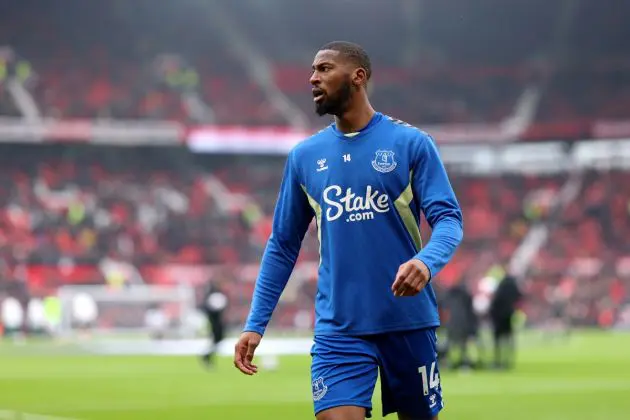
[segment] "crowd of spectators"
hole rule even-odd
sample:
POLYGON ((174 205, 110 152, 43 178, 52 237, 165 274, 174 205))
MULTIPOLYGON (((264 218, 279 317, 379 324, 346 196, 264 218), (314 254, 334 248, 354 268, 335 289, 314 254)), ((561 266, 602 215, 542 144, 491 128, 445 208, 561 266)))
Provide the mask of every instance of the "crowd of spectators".
POLYGON ((582 188, 576 199, 556 217, 551 225, 549 239, 532 264, 529 291, 531 296, 532 316, 539 320, 549 317, 552 309, 548 304, 550 298, 564 299, 570 317, 576 322, 591 325, 611 326, 623 305, 630 302, 630 273, 628 257, 630 253, 630 245, 627 239, 630 229, 630 177, 628 172, 593 172, 586 173, 582 188))
MULTIPOLYGON (((0 257, 5 283, 21 278, 28 285, 30 280, 20 275, 19 267, 50 267, 52 273, 60 267, 95 267, 85 281, 89 283, 106 282, 103 272, 97 269, 105 260, 125 262, 144 273, 143 269, 171 264, 224 266, 221 276, 228 280, 230 297, 237 302, 232 313, 234 323, 244 316, 253 285, 250 279, 239 278, 237 267, 258 263, 271 229, 271 220, 284 160, 280 157, 212 156, 194 155, 184 149, 160 148, 119 149, 114 147, 78 145, 22 146, 10 145, 11 153, 0 153, 0 257)), ((465 239, 454 259, 439 276, 439 284, 447 286, 463 279, 473 287, 495 263, 507 263, 533 223, 548 219, 551 224, 550 238, 533 266, 528 287, 532 295, 531 308, 546 304, 546 288, 556 284, 568 275, 580 280, 581 290, 593 288, 593 293, 586 296, 595 305, 603 305, 601 292, 617 287, 618 274, 608 275, 606 270, 592 271, 586 282, 574 268, 591 260, 612 268, 630 250, 624 238, 629 227, 627 173, 589 173, 578 198, 560 216, 550 213, 550 204, 567 176, 469 176, 453 172, 452 181, 466 216, 465 239)), ((313 272, 300 285, 293 301, 282 303, 286 314, 278 317, 280 323, 291 323, 296 312, 311 309, 317 278, 313 272)), ((317 231, 313 222, 305 240, 299 262, 318 262, 317 231)), ((46 285, 46 275, 38 275, 33 285, 42 290, 58 285, 58 278, 46 285)), ((425 242, 430 239, 430 230, 423 220, 422 229, 425 242)), ((537 309, 533 313, 540 317, 543 312, 537 309)), ((149 274, 143 281, 153 281, 149 274)))

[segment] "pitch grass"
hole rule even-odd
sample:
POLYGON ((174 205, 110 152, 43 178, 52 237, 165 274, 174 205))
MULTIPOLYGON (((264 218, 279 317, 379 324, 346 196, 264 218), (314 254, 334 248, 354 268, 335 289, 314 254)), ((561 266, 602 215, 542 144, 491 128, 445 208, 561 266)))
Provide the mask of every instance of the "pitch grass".
MULTIPOLYGON (((211 371, 203 369, 194 357, 130 357, 69 355, 53 347, 43 355, 30 345, 16 347, 7 343, 0 345, 0 411, 0 418, 33 419, 38 417, 14 413, 34 413, 61 418, 84 419, 154 419, 281 420, 313 418, 309 374, 309 357, 283 357, 277 371, 263 371, 255 377, 246 377, 237 373, 228 358, 222 358, 217 368, 211 371)), ((442 373, 442 379, 446 404, 440 420, 506 420, 534 419, 541 420, 605 420, 630 418, 630 335, 601 332, 578 333, 568 340, 546 340, 530 335, 522 345, 517 368, 511 372, 442 373)), ((374 398, 375 418, 381 418, 378 390, 374 398)))

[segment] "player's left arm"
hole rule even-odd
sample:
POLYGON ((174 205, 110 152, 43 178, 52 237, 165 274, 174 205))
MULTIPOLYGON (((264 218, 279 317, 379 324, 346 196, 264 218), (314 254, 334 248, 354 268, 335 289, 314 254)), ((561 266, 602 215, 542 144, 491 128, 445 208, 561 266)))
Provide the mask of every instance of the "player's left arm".
POLYGON ((412 296, 416 294, 450 261, 463 238, 463 219, 461 209, 450 182, 445 168, 434 141, 430 136, 423 134, 418 143, 417 152, 414 159, 412 184, 414 196, 419 198, 419 204, 432 230, 431 240, 414 258, 400 266, 392 290, 396 296, 412 296))

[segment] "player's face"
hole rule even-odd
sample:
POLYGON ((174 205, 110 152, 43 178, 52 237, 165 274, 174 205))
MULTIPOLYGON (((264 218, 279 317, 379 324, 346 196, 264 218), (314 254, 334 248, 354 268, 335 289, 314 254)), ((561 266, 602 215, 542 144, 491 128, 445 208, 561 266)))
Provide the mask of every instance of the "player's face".
POLYGON ((313 87, 312 91, 314 100, 316 113, 321 116, 326 114, 339 115, 343 114, 348 105, 353 90, 352 77, 352 69, 350 69, 348 64, 340 60, 339 52, 330 50, 323 50, 318 52, 314 60, 312 68, 312 74, 310 78, 310 82, 313 87))

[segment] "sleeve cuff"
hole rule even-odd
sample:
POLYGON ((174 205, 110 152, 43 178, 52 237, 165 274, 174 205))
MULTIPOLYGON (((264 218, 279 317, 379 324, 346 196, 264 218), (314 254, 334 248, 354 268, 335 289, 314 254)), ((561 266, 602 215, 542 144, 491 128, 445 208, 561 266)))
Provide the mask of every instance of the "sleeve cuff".
POLYGON ((424 264, 428 271, 429 277, 429 283, 433 278, 433 274, 435 270, 428 262, 419 255, 418 255, 415 257, 414 258, 420 261, 424 264))
POLYGON ((242 332, 254 332, 263 336, 265 332, 265 328, 261 327, 257 327, 249 325, 247 325, 243 328, 242 332))

